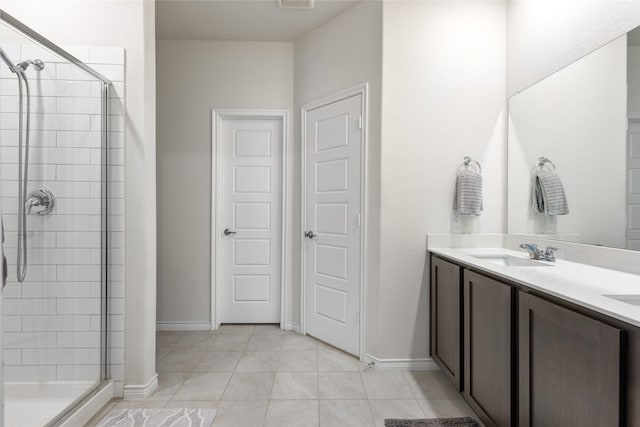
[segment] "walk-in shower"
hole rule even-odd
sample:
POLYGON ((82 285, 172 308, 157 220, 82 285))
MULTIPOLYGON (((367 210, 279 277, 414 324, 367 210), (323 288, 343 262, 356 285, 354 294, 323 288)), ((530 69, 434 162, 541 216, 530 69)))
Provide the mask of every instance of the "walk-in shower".
POLYGON ((0 204, 5 235, 3 251, 7 258, 8 280, 2 291, 2 362, 4 426, 41 426, 55 424, 102 386, 109 377, 107 350, 107 225, 108 120, 110 81, 89 65, 0 10, 0 75, 0 204))

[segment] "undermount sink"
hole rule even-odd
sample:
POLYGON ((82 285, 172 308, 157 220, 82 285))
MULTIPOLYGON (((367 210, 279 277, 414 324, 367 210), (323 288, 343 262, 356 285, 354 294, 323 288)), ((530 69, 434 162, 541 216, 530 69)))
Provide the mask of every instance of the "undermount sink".
POLYGON ((494 255, 471 255, 474 257, 497 265, 507 267, 532 267, 551 266, 553 265, 526 258, 521 258, 509 255, 496 254, 494 255))
POLYGON ((603 296, 628 304, 636 306, 640 306, 640 294, 638 295, 632 294, 628 294, 626 295, 603 295, 603 296))

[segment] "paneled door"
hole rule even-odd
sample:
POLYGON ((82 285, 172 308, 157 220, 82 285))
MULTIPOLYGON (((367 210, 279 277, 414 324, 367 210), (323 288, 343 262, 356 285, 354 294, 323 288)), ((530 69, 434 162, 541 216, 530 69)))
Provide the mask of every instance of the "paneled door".
POLYGON ((361 260, 361 168, 362 124, 362 95, 356 95, 306 112, 305 205, 304 227, 305 231, 304 279, 305 293, 305 332, 354 355, 359 355, 360 340, 359 323, 361 260))
POLYGON ((280 305, 282 266, 282 174, 283 120, 269 117, 223 117, 219 124, 219 183, 220 199, 218 228, 220 271, 220 323, 280 323, 280 305))

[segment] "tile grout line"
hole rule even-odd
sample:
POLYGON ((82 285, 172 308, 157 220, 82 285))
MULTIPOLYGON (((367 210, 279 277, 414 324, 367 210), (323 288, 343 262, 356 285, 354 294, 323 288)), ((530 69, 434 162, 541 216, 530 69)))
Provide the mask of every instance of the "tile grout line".
MULTIPOLYGON (((266 401, 266 406, 264 415, 262 419, 266 424, 266 416, 268 413, 268 409, 272 402, 287 400, 292 401, 315 401, 318 412, 318 425, 320 422, 320 381, 320 367, 319 352, 321 351, 317 345, 315 349, 316 360, 313 365, 316 370, 308 371, 281 371, 282 361, 286 352, 303 352, 308 350, 295 349, 290 351, 284 351, 284 347, 285 337, 282 337, 282 345, 277 353, 279 354, 278 362, 275 366, 275 371, 271 370, 267 371, 248 371, 247 374, 258 373, 269 373, 274 375, 274 381, 271 386, 271 395, 266 401), (293 398, 285 399, 272 399, 271 397, 275 384, 275 377, 280 373, 287 372, 294 375, 315 372, 318 380, 316 389, 317 393, 317 399, 297 399, 293 398)), ((337 374, 344 374, 350 372, 359 372, 359 376, 365 393, 366 398, 335 399, 341 401, 367 401, 366 407, 370 416, 376 421, 375 413, 374 409, 375 399, 370 399, 368 391, 364 384, 364 373, 362 369, 352 370, 335 370, 337 366, 333 366, 331 370, 322 373, 337 374)), ((427 416, 425 411, 416 395, 416 389, 412 387, 408 377, 409 373, 403 371, 400 373, 401 382, 410 388, 412 397, 408 399, 376 399, 381 401, 387 401, 400 400, 404 402, 414 402, 413 405, 418 405, 416 411, 416 415, 427 416)), ((225 385, 223 396, 228 388, 231 377, 236 373, 243 356, 252 353, 268 352, 273 353, 275 349, 262 349, 260 348, 252 350, 247 349, 248 340, 239 352, 240 355, 236 361, 230 374, 229 380, 225 385)), ((260 399, 254 400, 230 400, 227 402, 256 402, 260 399)), ((166 407, 173 399, 170 398, 162 405, 166 407)), ((202 362, 206 353, 210 351, 204 351, 199 361, 202 362)), ((192 375, 194 373, 198 363, 196 363, 191 371, 192 375)), ((266 335, 268 334, 255 334, 255 332, 249 336, 266 335)), ((445 400, 443 399, 422 399, 425 400, 445 400)), ((220 405, 223 401, 221 400, 216 402, 220 405)), ((331 401, 334 399, 325 399, 331 401)))

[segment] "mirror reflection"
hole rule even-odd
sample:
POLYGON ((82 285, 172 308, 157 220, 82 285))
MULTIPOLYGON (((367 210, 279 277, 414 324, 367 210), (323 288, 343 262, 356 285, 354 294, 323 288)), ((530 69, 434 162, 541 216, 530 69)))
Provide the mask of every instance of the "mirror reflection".
POLYGON ((508 166, 508 232, 594 245, 640 250, 640 26, 634 30, 606 45, 514 96, 509 101, 508 166))

